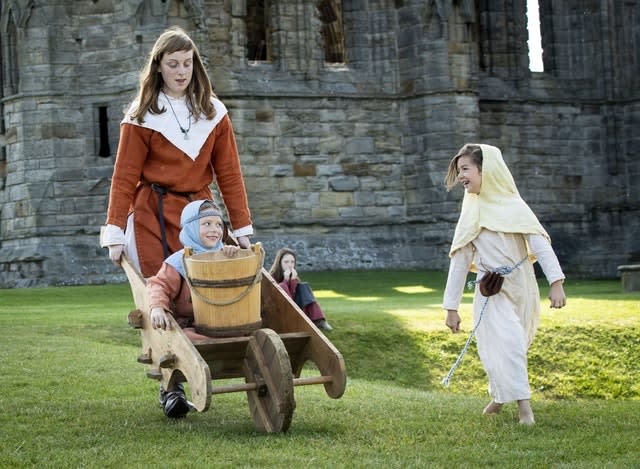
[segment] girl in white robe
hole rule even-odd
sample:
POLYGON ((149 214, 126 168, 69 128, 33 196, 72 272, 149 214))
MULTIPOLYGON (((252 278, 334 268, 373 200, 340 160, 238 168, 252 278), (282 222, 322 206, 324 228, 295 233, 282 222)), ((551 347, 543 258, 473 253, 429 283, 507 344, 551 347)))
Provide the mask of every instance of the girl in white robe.
POLYGON ((465 192, 461 211, 450 252, 450 267, 444 295, 443 307, 447 312, 446 325, 455 333, 459 332, 460 322, 458 311, 468 271, 477 272, 477 281, 487 272, 500 268, 510 269, 498 294, 488 297, 482 296, 477 282, 473 302, 475 332, 479 356, 489 379, 489 390, 492 400, 484 409, 484 414, 496 414, 505 402, 518 401, 520 424, 534 424, 534 418, 530 403, 530 391, 527 368, 527 352, 538 326, 540 311, 540 297, 532 262, 538 261, 550 285, 549 297, 552 308, 561 308, 567 303, 562 283, 565 278, 551 245, 549 236, 520 195, 498 148, 482 144, 466 144, 450 162, 446 181, 449 191, 457 182, 464 186, 465 192))

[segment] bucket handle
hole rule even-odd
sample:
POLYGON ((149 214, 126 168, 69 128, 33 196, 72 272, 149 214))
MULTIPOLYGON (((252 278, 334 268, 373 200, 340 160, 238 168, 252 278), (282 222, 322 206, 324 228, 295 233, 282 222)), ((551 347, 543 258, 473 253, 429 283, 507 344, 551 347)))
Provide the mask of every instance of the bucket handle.
POLYGON ((245 290, 244 290, 233 299, 225 301, 219 301, 211 300, 202 295, 193 284, 187 270, 187 266, 185 260, 185 255, 182 256, 182 262, 186 279, 191 291, 202 301, 209 305, 218 306, 227 306, 236 303, 246 296, 253 288, 257 284, 261 281, 261 272, 263 265, 265 253, 260 243, 253 246, 259 248, 260 261, 257 268, 256 272, 253 277, 249 277, 253 280, 245 290))

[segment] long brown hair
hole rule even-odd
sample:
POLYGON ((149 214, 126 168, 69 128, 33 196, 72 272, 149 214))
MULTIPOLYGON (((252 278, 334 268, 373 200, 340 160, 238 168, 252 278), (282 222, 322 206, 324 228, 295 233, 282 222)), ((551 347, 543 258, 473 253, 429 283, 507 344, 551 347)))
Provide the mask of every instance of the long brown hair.
POLYGON ((286 248, 281 248, 276 254, 275 259, 271 267, 269 272, 275 280, 279 283, 284 280, 284 272, 282 268, 282 259, 285 255, 290 254, 294 257, 295 261, 297 258, 296 253, 292 249, 286 248))
POLYGON ((447 174, 445 178, 445 182, 448 192, 458 183, 458 173, 457 162, 460 157, 465 156, 471 156, 473 162, 479 169, 481 172, 482 168, 483 157, 481 147, 477 144, 468 143, 463 146, 451 160, 449 164, 447 174))
POLYGON ((208 119, 212 119, 215 115, 215 109, 210 98, 215 97, 210 80, 202 62, 197 46, 184 30, 178 27, 173 27, 166 30, 158 37, 149 55, 147 63, 141 73, 139 91, 137 98, 138 107, 131 116, 141 124, 144 123, 144 115, 148 112, 159 115, 167 110, 158 106, 158 95, 164 84, 159 68, 161 60, 165 54, 169 54, 179 51, 193 51, 193 74, 190 82, 186 90, 186 97, 187 103, 196 121, 203 115, 208 119))

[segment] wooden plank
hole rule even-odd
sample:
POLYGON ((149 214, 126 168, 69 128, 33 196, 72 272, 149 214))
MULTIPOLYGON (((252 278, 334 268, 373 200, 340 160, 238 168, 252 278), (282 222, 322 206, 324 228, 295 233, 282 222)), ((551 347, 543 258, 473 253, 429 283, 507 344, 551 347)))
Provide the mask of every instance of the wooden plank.
POLYGON ((214 339, 210 342, 198 342, 194 343, 195 347, 207 362, 215 358, 220 359, 231 360, 235 359, 240 360, 244 359, 249 339, 248 337, 239 337, 232 340, 222 339, 214 339))
MULTIPOLYGON (((244 376, 242 367, 250 337, 246 336, 226 338, 213 338, 206 340, 201 340, 193 342, 195 347, 209 366, 212 375, 212 379, 224 379, 244 376)), ((308 342, 310 337, 309 332, 294 332, 290 333, 285 333, 280 335, 291 360, 292 366, 297 365, 301 368, 302 363, 298 364, 295 359, 300 356, 308 342)), ((266 361, 272 359, 272 357, 265 357, 266 361)))
POLYGON ((166 390, 175 382, 187 380, 189 384, 190 400, 198 411, 204 411, 208 409, 211 399, 211 377, 209 367, 189 339, 170 315, 171 330, 153 329, 150 323, 148 302, 146 292, 146 283, 144 279, 133 267, 124 255, 121 262, 129 281, 136 306, 141 313, 141 327, 142 353, 147 363, 150 359, 150 372, 154 378, 158 377, 166 390), (161 359, 164 365, 171 365, 166 368, 161 368, 161 359), (166 361, 167 357, 173 357, 173 361, 166 361), (157 371, 161 372, 161 378, 157 371))
POLYGON ((299 350, 288 350, 294 375, 298 377, 305 361, 310 360, 316 364, 322 376, 331 376, 331 382, 324 384, 326 393, 333 398, 338 398, 342 396, 346 387, 346 367, 342 355, 336 348, 274 280, 265 268, 262 272, 261 295, 261 312, 263 320, 263 327, 272 329, 282 336, 289 333, 309 333, 308 345, 299 350))
POLYGON ((279 334, 283 342, 288 353, 292 368, 295 377, 299 377, 302 371, 304 364, 308 358, 308 353, 307 349, 311 335, 307 332, 294 332, 292 333, 287 333, 279 334))
POLYGON ((206 341, 199 341, 193 344, 210 368, 212 379, 223 379, 244 377, 243 364, 249 340, 249 336, 243 336, 231 338, 212 338, 206 341))

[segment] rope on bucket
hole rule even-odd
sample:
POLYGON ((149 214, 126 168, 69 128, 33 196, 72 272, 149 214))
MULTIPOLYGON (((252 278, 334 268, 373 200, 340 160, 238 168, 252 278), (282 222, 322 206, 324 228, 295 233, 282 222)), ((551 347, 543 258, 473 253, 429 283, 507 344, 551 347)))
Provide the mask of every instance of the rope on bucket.
MULTIPOLYGON (((471 331, 467 340, 460 354, 446 376, 441 382, 445 387, 448 387, 453 374, 459 365, 467 351, 470 345, 471 341, 475 335, 475 333, 479 326, 489 300, 489 297, 485 297, 478 319, 471 331)), ((492 270, 492 272, 495 272, 503 276, 507 275, 520 266, 529 257, 527 256, 512 267, 502 266, 492 270)), ((480 280, 470 280, 466 285, 468 289, 473 289, 480 280)))
POLYGON ((257 267, 256 273, 252 276, 239 279, 223 280, 216 281, 212 280, 191 279, 187 269, 184 254, 182 257, 182 262, 187 282, 192 292, 196 296, 202 301, 207 304, 215 306, 227 306, 236 303, 250 293, 254 286, 260 282, 262 277, 261 272, 263 265, 265 253, 261 246, 260 248, 260 261, 257 267), (198 291, 197 287, 213 288, 220 287, 238 287, 239 286, 248 285, 248 287, 235 297, 229 300, 223 301, 217 301, 209 299, 198 291))

